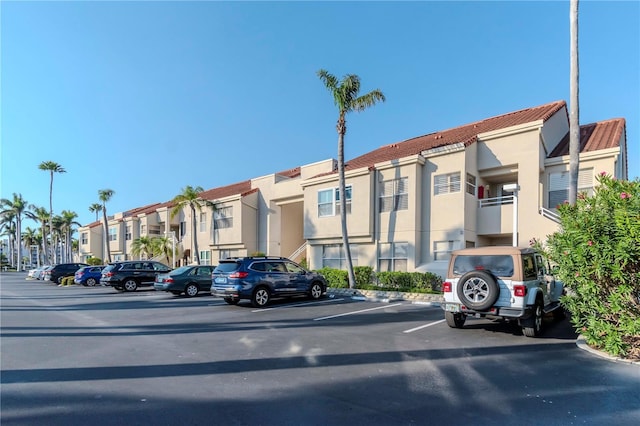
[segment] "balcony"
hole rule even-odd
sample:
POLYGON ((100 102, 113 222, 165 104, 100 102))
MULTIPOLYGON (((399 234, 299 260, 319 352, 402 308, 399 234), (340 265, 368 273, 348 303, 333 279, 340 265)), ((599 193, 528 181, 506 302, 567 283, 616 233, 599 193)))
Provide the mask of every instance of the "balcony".
POLYGON ((513 213, 514 195, 497 197, 478 200, 477 223, 477 235, 511 235, 513 231, 513 213))

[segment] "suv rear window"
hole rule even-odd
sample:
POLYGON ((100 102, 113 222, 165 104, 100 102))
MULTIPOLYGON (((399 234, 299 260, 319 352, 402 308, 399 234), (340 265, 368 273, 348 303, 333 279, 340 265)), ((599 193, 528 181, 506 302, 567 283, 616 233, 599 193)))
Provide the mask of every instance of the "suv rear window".
POLYGON ((453 270, 454 274, 461 275, 469 271, 484 270, 490 271, 497 276, 503 276, 505 277, 512 276, 514 272, 514 266, 512 257, 509 255, 484 255, 480 256, 458 255, 454 261, 453 270))
POLYGON ((102 272, 104 273, 112 271, 117 268, 115 264, 109 264, 104 268, 102 272))
POLYGON ((215 268, 214 273, 229 273, 237 271, 240 267, 240 263, 234 262, 220 262, 220 264, 215 268))

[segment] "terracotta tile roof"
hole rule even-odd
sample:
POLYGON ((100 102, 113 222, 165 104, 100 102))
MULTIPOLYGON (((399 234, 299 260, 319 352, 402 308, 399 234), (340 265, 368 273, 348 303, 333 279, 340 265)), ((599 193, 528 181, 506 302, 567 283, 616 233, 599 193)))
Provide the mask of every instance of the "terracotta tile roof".
POLYGON ((298 167, 284 171, 275 173, 275 175, 277 175, 291 178, 298 177, 301 175, 301 167, 298 167))
POLYGON ((153 203, 155 204, 151 204, 144 206, 135 208, 131 210, 125 211, 122 216, 123 218, 133 216, 144 213, 147 213, 155 211, 159 207, 161 203, 153 203))
POLYGON ((210 189, 202 192, 200 195, 203 199, 210 200, 214 200, 230 196, 239 194, 244 195, 248 194, 252 189, 250 180, 243 181, 233 184, 227 186, 210 189))
MULTIPOLYGON (((583 153, 611 148, 619 147, 619 143, 625 129, 626 124, 624 118, 617 118, 598 122, 580 126, 580 146, 579 151, 583 153)), ((565 136, 549 155, 549 158, 569 155, 569 133, 565 136)))
POLYGON ((382 147, 346 162, 344 170, 351 170, 366 167, 371 167, 376 163, 393 160, 418 154, 422 151, 463 142, 466 147, 477 140, 477 135, 482 133, 540 120, 545 121, 567 105, 564 100, 504 114, 454 128, 432 133, 382 147))

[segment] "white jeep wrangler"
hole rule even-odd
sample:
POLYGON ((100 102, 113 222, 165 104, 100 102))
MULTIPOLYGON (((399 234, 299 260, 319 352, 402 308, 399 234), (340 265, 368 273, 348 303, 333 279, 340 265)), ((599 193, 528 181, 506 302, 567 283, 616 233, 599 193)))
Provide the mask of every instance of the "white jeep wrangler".
POLYGON ((532 337, 540 335, 543 325, 543 316, 551 311, 556 319, 564 318, 564 311, 559 302, 564 286, 550 274, 542 256, 535 249, 503 246, 493 246, 458 250, 453 252, 448 267, 447 278, 443 284, 444 300, 442 306, 447 324, 454 328, 462 328, 467 316, 504 318, 513 321, 517 321, 525 336, 532 337))

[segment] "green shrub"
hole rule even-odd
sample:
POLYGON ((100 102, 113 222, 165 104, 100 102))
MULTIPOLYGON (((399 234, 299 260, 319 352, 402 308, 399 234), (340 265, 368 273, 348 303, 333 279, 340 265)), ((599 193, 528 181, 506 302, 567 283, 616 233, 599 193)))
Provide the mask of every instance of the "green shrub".
POLYGON ((581 193, 575 205, 564 204, 558 208, 561 220, 561 230, 550 236, 547 241, 547 255, 557 266, 558 278, 563 281, 569 293, 561 301, 571 314, 572 323, 585 338, 588 344, 601 349, 612 355, 636 359, 640 357, 640 181, 620 181, 602 173, 597 179, 599 184, 590 198, 581 193))
POLYGON ((374 281, 375 276, 372 267, 366 266, 354 266, 354 273, 356 281, 356 288, 362 288, 367 285, 374 281))
POLYGON ((98 258, 89 258, 85 263, 92 266, 98 266, 103 264, 103 263, 102 259, 98 258))
POLYGON ((329 287, 336 288, 348 288, 348 275, 347 271, 325 267, 317 271, 323 275, 326 279, 328 283, 329 287))
POLYGON ((300 261, 299 263, 303 268, 308 269, 308 263, 306 257, 303 257, 300 261))

